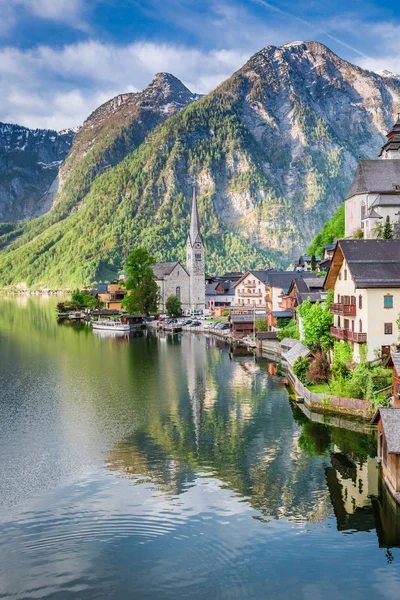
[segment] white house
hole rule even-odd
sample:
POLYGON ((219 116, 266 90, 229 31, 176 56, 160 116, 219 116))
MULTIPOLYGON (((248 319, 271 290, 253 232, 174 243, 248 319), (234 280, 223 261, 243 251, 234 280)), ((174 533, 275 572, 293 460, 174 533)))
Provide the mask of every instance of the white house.
POLYGON ((392 239, 388 240, 378 239, 358 240, 338 240, 331 265, 325 281, 325 288, 334 290, 334 303, 330 305, 334 318, 334 324, 331 330, 332 336, 336 339, 349 342, 353 352, 354 361, 360 361, 360 347, 367 344, 367 360, 371 361, 376 358, 375 350, 389 355, 391 347, 399 345, 399 333, 397 321, 400 311, 400 240, 392 239))

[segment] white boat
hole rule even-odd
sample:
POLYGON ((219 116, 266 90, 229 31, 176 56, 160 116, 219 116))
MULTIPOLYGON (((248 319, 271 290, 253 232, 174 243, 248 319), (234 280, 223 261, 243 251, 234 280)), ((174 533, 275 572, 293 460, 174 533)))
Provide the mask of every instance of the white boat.
POLYGON ((130 332, 130 325, 127 323, 122 323, 121 319, 117 319, 113 320, 109 319, 98 319, 97 321, 93 321, 92 324, 93 329, 98 330, 109 331, 130 332))

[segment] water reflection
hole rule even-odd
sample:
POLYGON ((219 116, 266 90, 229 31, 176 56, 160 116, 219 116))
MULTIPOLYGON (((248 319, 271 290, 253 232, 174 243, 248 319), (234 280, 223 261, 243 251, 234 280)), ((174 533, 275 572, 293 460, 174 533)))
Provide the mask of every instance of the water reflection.
POLYGON ((86 325, 57 325, 52 308, 28 301, 21 307, 4 303, 0 312, 0 383, 3 394, 0 400, 0 453, 1 459, 0 500, 9 512, 0 523, 0 598, 69 597, 75 598, 118 597, 163 598, 293 598, 379 597, 378 577, 385 578, 387 598, 398 597, 400 512, 380 482, 375 460, 376 439, 364 424, 309 414, 304 407, 291 403, 277 365, 212 336, 155 334, 119 339, 95 335, 86 325))

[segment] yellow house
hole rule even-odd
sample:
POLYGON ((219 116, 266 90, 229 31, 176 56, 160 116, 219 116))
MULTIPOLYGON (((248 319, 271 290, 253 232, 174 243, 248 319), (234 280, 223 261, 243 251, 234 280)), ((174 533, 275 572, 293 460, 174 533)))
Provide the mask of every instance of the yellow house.
POLYGON ((107 285, 105 290, 98 293, 98 297, 99 301, 103 303, 105 309, 109 310, 113 310, 117 311, 122 309, 122 301, 127 293, 129 293, 125 288, 121 287, 121 282, 117 280, 113 280, 107 285))
POLYGON ((325 282, 325 288, 334 290, 334 301, 329 308, 334 316, 334 324, 330 332, 335 339, 349 342, 353 352, 354 361, 360 361, 360 347, 367 344, 367 360, 371 361, 376 358, 376 350, 385 354, 390 354, 391 349, 399 344, 399 330, 396 322, 400 312, 400 240, 367 239, 369 240, 338 240, 325 282))

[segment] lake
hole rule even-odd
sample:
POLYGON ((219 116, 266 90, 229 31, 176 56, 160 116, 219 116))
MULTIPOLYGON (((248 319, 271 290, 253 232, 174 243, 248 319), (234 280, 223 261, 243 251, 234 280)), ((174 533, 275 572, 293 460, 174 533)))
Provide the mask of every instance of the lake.
POLYGON ((400 585, 400 512, 381 483, 375 458, 376 438, 364 425, 331 419, 329 424, 309 419, 291 400, 275 362, 234 351, 224 341, 200 334, 182 334, 174 337, 155 334, 126 338, 94 333, 86 324, 57 323, 55 315, 56 298, 0 298, 0 598, 27 599, 179 599, 340 599, 398 598, 400 585))

